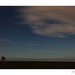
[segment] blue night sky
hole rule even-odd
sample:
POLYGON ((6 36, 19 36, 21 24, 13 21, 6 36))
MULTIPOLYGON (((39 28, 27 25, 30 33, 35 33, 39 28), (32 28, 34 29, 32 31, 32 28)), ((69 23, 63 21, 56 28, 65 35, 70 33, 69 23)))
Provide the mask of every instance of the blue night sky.
POLYGON ((17 58, 17 59, 21 58, 32 59, 50 59, 48 60, 56 59, 54 60, 61 59, 70 59, 75 60, 75 7, 71 7, 67 6, 67 7, 62 6, 57 7, 56 5, 55 7, 49 6, 28 6, 30 7, 26 6, 0 6, 0 56, 2 56, 2 54, 7 58, 17 58))

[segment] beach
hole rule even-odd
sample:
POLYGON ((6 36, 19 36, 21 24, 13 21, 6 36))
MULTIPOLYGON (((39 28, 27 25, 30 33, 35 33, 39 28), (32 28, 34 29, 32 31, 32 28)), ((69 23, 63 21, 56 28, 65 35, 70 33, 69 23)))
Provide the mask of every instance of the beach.
POLYGON ((0 69, 75 69, 75 61, 42 61, 44 60, 40 61, 37 61, 33 60, 35 61, 31 60, 33 61, 29 60, 31 61, 0 61, 0 69))

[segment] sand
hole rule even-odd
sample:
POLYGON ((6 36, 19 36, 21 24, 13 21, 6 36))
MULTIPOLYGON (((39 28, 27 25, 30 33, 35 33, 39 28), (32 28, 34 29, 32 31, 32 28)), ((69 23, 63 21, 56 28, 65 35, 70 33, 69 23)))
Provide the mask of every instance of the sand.
POLYGON ((0 69, 75 69, 75 62, 71 61, 0 61, 0 69))

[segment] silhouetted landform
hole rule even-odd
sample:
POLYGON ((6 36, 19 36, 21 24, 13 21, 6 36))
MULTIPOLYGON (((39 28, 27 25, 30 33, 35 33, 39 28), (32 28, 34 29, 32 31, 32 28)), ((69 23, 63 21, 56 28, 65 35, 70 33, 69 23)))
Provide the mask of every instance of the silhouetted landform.
POLYGON ((6 58, 2 55, 1 59, 0 57, 1 60, 5 60, 6 58))
POLYGON ((0 69, 75 69, 75 62, 68 62, 62 61, 64 62, 54 61, 0 61, 0 69))

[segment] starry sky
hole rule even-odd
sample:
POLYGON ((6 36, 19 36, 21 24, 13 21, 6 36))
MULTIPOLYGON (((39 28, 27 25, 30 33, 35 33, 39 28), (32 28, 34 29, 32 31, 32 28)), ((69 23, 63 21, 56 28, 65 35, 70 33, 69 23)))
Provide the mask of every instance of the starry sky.
POLYGON ((13 58, 20 59, 24 58, 27 59, 38 59, 59 60, 75 60, 75 7, 73 6, 0 6, 0 56, 2 56, 2 54, 7 58, 13 58))

